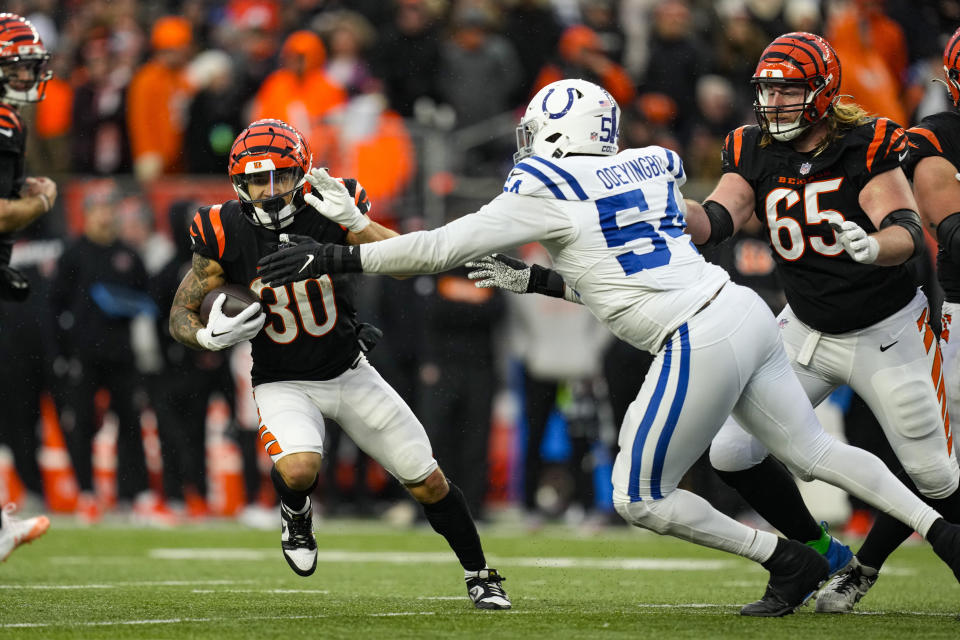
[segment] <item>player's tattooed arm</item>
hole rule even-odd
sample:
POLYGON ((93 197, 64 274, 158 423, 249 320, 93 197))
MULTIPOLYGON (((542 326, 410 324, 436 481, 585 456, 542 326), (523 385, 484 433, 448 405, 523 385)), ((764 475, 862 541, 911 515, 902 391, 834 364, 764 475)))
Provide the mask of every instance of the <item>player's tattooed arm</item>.
POLYGON ((171 307, 169 326, 170 333, 176 340, 187 346, 198 350, 203 348, 196 338, 197 331, 204 328, 199 315, 200 307, 205 296, 209 291, 226 283, 223 270, 220 263, 194 253, 191 268, 185 276, 180 284, 171 307))

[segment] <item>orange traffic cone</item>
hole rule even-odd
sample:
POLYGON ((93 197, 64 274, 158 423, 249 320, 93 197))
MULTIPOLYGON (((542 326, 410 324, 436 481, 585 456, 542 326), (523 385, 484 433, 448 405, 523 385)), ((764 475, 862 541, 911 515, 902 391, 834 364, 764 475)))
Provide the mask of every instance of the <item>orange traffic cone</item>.
POLYGON ((0 505, 5 505, 11 503, 21 503, 25 496, 26 492, 25 488, 16 471, 12 453, 7 446, 0 446, 0 505))
POLYGON ((237 445, 225 435, 229 419, 229 409, 223 400, 217 400, 210 403, 208 410, 207 431, 207 448, 206 452, 208 476, 209 507, 215 515, 232 517, 237 515, 245 506, 245 497, 242 456, 237 445))
POLYGON ((46 502, 49 509, 54 512, 73 512, 76 507, 78 489, 69 455, 61 429, 55 404, 50 394, 44 393, 41 397, 40 405, 41 409, 42 441, 39 462, 44 488, 46 502))

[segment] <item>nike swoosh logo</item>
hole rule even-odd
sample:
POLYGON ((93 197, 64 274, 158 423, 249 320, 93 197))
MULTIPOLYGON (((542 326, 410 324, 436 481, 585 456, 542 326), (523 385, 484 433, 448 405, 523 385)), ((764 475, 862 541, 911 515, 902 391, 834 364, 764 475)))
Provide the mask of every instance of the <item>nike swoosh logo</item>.
POLYGON ((218 337, 231 332, 229 331, 226 331, 218 333, 214 332, 211 332, 211 337, 218 337))
POLYGON ((908 151, 905 150, 903 153, 899 154, 898 159, 901 162, 905 159, 908 154, 908 151))
POLYGON ((880 345, 880 352, 884 352, 892 347, 898 343, 898 341, 894 341, 894 342, 888 345, 880 345))
POLYGON ((307 257, 305 262, 298 272, 303 272, 311 263, 315 258, 315 255, 311 254, 310 253, 307 257))
POLYGON ((12 137, 13 135, 13 130, 0 128, 0 134, 1 134, 7 137, 12 137))

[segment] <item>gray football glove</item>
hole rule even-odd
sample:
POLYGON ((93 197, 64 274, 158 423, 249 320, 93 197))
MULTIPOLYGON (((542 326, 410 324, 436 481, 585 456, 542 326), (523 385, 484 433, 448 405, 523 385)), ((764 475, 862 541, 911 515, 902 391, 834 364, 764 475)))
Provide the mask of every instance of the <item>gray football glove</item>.
POLYGON ((480 288, 498 288, 517 293, 537 293, 553 297, 563 298, 565 294, 565 285, 563 279, 557 272, 539 265, 528 265, 523 261, 498 253, 469 262, 465 266, 474 270, 468 273, 468 278, 476 281, 474 285, 480 288))
POLYGON ((471 270, 468 274, 468 278, 476 281, 475 286, 479 288, 498 288, 517 293, 527 293, 531 274, 531 267, 524 262, 502 254, 494 254, 466 263, 466 267, 471 270))

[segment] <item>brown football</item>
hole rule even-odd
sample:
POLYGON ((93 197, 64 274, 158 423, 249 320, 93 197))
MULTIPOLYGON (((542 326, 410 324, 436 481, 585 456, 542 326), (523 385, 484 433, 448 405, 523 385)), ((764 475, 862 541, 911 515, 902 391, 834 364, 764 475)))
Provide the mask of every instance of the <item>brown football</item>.
POLYGON ((200 310, 200 318, 205 327, 209 319, 209 315, 215 301, 222 292, 227 295, 221 311, 228 317, 234 317, 255 302, 263 302, 247 287, 235 284, 228 284, 215 288, 207 293, 202 302, 200 310))

